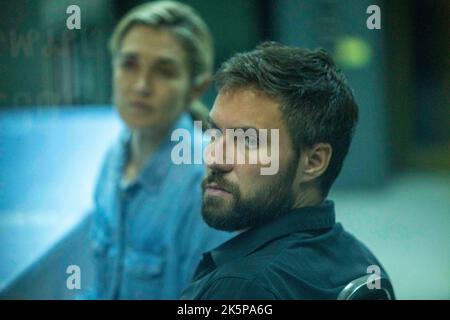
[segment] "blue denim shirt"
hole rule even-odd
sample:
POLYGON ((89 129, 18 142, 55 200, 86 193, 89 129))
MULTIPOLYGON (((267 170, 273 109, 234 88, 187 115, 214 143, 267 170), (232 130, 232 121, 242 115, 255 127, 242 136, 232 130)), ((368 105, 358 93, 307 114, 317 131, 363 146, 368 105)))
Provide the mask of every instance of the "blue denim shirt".
POLYGON ((127 186, 122 184, 122 172, 127 159, 130 134, 128 130, 124 130, 116 144, 109 150, 104 161, 95 191, 95 208, 93 216, 92 240, 96 266, 95 298, 102 299, 177 299, 183 289, 191 279, 203 252, 207 251, 230 238, 231 234, 217 231, 210 228, 205 224, 201 216, 201 182, 204 172, 203 165, 186 164, 176 165, 171 160, 171 150, 178 142, 172 142, 170 136, 173 129, 180 128, 188 130, 192 137, 195 130, 190 115, 182 114, 166 138, 152 155, 135 181, 127 186))

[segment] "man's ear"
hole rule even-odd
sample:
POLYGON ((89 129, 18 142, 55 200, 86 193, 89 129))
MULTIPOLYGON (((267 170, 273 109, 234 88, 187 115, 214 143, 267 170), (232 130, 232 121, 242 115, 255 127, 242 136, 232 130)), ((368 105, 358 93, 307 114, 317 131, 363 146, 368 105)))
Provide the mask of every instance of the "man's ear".
POLYGON ((320 176, 325 172, 329 165, 332 154, 332 148, 330 144, 326 143, 318 143, 309 148, 302 149, 300 158, 302 174, 302 182, 308 182, 320 176))

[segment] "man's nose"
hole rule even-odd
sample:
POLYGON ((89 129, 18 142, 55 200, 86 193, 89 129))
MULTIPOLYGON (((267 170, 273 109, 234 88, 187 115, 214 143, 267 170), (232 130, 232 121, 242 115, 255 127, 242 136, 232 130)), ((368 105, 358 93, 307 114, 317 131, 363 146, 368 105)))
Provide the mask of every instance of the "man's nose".
POLYGON ((205 159, 207 167, 212 171, 226 173, 232 171, 234 167, 234 161, 227 161, 227 153, 232 152, 229 149, 232 145, 226 143, 226 139, 225 136, 221 136, 218 140, 208 144, 205 150, 205 159))

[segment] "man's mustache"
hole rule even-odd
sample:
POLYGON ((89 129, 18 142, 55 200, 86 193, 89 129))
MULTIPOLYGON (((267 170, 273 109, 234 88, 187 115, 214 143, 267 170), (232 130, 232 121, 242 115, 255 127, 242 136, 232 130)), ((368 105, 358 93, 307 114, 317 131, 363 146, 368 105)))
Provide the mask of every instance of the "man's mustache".
POLYGON ((226 180, 223 176, 223 175, 213 173, 213 174, 208 175, 202 180, 202 184, 201 184, 203 192, 205 190, 207 185, 210 184, 214 183, 220 188, 231 193, 235 193, 235 190, 238 190, 238 187, 234 184, 226 180))

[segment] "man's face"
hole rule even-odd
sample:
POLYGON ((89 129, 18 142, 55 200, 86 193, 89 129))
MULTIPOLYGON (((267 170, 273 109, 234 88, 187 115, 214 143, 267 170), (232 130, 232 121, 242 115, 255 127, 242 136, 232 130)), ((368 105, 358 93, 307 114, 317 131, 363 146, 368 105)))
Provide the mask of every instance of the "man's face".
POLYGON ((157 29, 138 25, 129 30, 122 41, 120 50, 114 61, 114 101, 120 116, 129 127, 137 129, 148 128, 157 129, 166 127, 172 123, 183 110, 188 100, 188 95, 190 87, 189 74, 186 62, 185 52, 174 36, 166 29, 157 29))
POLYGON ((274 175, 262 175, 260 170, 263 165, 259 160, 256 164, 242 164, 230 163, 218 164, 219 160, 208 165, 206 175, 202 183, 203 195, 203 207, 202 214, 204 219, 211 227, 222 230, 233 231, 243 230, 266 222, 274 218, 283 211, 292 207, 293 201, 292 185, 296 174, 297 161, 290 136, 282 118, 278 102, 259 91, 248 89, 236 89, 225 93, 221 92, 217 97, 210 113, 210 126, 221 131, 222 135, 208 146, 205 153, 205 157, 211 157, 214 148, 218 146, 225 156, 233 147, 235 153, 240 152, 230 137, 225 134, 227 129, 269 129, 268 138, 272 129, 279 129, 279 141, 272 141, 268 139, 267 146, 255 144, 246 145, 243 151, 247 159, 254 152, 259 152, 258 148, 266 148, 271 149, 275 143, 279 143, 279 171, 274 175))

